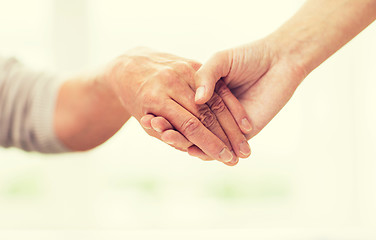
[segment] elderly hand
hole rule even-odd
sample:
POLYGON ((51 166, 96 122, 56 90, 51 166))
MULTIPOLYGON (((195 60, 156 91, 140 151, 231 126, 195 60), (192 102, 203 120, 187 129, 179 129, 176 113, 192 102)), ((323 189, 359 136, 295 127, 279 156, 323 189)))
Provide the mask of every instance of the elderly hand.
POLYGON ((207 104, 200 105, 194 104, 194 76, 200 64, 194 61, 168 54, 155 52, 142 48, 137 48, 118 58, 110 65, 105 78, 109 83, 127 111, 142 123, 148 134, 163 140, 181 150, 194 152, 198 156, 205 160, 214 159, 220 160, 228 165, 235 165, 238 161, 238 155, 245 157, 250 154, 250 149, 245 137, 221 98, 218 94, 214 94, 209 100, 207 104), (140 120, 144 115, 162 117, 149 121, 144 118, 140 120), (174 131, 167 133, 162 136, 161 132, 165 132, 172 128, 176 129, 181 135, 174 131), (178 142, 168 142, 175 139, 176 133, 179 135, 178 142), (153 122, 160 127, 152 129, 153 122), (242 154, 239 148, 243 149, 242 154), (168 121, 159 121, 164 119, 168 121))

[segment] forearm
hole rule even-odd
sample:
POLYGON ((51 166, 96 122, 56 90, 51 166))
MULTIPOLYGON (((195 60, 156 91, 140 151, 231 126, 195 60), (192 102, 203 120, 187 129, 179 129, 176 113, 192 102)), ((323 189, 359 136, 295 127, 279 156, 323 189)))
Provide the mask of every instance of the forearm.
POLYGON ((277 47, 281 57, 286 57, 290 58, 289 62, 294 61, 296 65, 304 70, 306 75, 313 70, 375 20, 376 16, 376 0, 308 0, 298 12, 275 32, 268 37, 277 47))
POLYGON ((84 151, 95 147, 101 144, 114 135, 130 117, 118 99, 108 85, 103 80, 101 75, 96 74, 94 75, 83 75, 67 80, 62 86, 59 93, 55 115, 55 130, 58 137, 63 144, 68 148, 74 151, 84 151))

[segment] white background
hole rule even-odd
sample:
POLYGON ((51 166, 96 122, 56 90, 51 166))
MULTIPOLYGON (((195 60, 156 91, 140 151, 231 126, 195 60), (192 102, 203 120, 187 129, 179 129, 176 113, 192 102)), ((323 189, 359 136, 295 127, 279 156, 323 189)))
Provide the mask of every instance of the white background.
MULTIPOLYGON (((253 153, 251 157, 241 161, 237 167, 227 167, 217 162, 202 162, 177 151, 148 136, 134 119, 130 120, 115 137, 102 146, 88 153, 45 156, 12 149, 0 149, 0 229, 100 229, 104 230, 191 229, 263 229, 324 228, 336 229, 361 228, 376 229, 376 111, 375 107, 376 99, 376 25, 373 24, 316 70, 303 82, 290 102, 276 118, 256 137, 250 141, 253 153)), ((263 1, 239 0, 226 1, 122 0, 16 0, 10 1, 0 0, 0 54, 17 57, 35 69, 57 72, 65 76, 89 68, 95 68, 135 46, 146 46, 204 62, 215 51, 256 40, 270 33, 290 17, 302 4, 304 0, 267 0, 263 1)))

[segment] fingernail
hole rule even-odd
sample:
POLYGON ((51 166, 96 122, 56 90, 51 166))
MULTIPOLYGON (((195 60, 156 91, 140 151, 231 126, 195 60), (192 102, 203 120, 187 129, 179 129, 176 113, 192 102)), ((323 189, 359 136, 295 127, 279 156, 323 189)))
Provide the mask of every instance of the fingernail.
POLYGON ((204 97, 205 91, 205 86, 201 86, 197 89, 195 97, 195 101, 198 101, 204 97))
POLYGON ((244 155, 249 155, 250 151, 250 147, 248 143, 249 142, 244 141, 240 144, 239 148, 240 146, 240 153, 244 155))
POLYGON ((252 129, 252 127, 250 123, 247 118, 243 118, 242 121, 242 127, 247 131, 251 131, 252 129))
POLYGON ((230 162, 233 158, 233 154, 226 148, 224 148, 219 154, 220 159, 222 162, 226 162, 226 163, 230 162))
POLYGON ((238 162, 238 160, 234 151, 231 151, 231 152, 233 156, 233 160, 232 158, 231 164, 234 164, 238 162))

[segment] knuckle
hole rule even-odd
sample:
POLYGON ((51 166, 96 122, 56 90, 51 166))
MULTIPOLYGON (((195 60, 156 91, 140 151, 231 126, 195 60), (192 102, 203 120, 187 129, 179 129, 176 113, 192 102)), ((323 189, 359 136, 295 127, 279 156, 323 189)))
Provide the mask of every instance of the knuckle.
POLYGON ((213 126, 216 122, 216 118, 213 113, 209 108, 207 105, 200 105, 199 108, 199 118, 201 122, 205 127, 209 128, 213 126))
POLYGON ((145 105, 153 105, 159 101, 158 92, 158 90, 156 89, 150 89, 150 90, 142 92, 140 95, 139 93, 139 97, 144 104, 145 105))
POLYGON ((226 109, 225 103, 224 103, 222 98, 215 94, 208 102, 208 104, 210 108, 215 114, 219 114, 225 111, 226 109))
POLYGON ((193 117, 192 117, 183 122, 183 124, 181 126, 181 132, 187 137, 194 135, 199 130, 200 126, 200 121, 197 119, 193 117))
POLYGON ((156 90, 152 90, 154 91, 149 91, 146 93, 142 94, 142 96, 140 96, 142 102, 142 106, 141 109, 143 114, 148 114, 152 112, 153 111, 158 111, 162 108, 161 107, 165 105, 165 101, 166 99, 160 96, 159 92, 156 90))
POLYGON ((216 89, 215 90, 220 97, 222 98, 227 97, 232 94, 230 90, 224 82, 224 81, 221 80, 220 82, 219 80, 216 86, 216 89))
POLYGON ((175 83, 178 78, 178 76, 177 74, 172 67, 164 67, 158 74, 158 78, 164 82, 167 86, 171 86, 170 85, 175 83))

